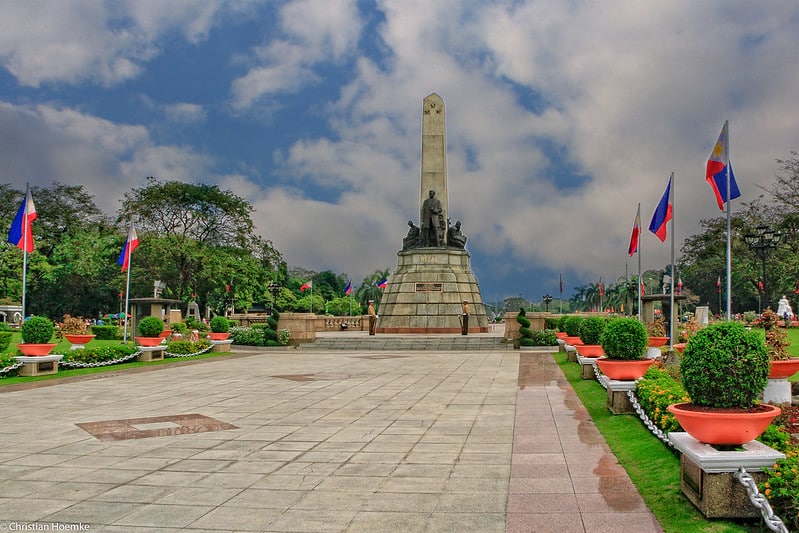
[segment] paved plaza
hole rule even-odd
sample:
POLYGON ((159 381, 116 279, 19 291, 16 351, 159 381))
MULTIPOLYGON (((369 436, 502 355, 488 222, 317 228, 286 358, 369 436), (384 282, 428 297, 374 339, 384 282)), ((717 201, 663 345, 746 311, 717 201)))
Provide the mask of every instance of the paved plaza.
POLYGON ((418 351, 333 352, 302 349, 264 352, 251 351, 215 359, 128 371, 112 371, 71 380, 40 382, 32 387, 0 387, 0 531, 47 530, 95 531, 458 532, 645 532, 661 530, 550 355, 506 350, 490 352, 418 351))

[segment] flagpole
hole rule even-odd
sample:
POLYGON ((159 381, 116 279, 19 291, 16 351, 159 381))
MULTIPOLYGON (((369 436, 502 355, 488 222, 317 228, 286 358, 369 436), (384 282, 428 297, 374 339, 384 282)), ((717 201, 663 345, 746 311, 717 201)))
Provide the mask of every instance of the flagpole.
POLYGON ((127 265, 126 290, 124 317, 125 322, 123 342, 127 343, 128 333, 128 327, 129 323, 128 319, 129 305, 129 296, 131 272, 132 266, 131 262, 132 256, 131 243, 129 243, 131 233, 130 229, 133 229, 133 221, 131 217, 130 223, 130 227, 128 235, 126 238, 126 248, 125 252, 127 256, 126 261, 127 265))
POLYGON ((21 227, 23 236, 23 265, 22 288, 22 298, 21 305, 23 322, 26 316, 26 282, 27 264, 28 228, 30 223, 27 211, 28 211, 29 207, 27 203, 30 188, 28 183, 26 183, 26 188, 25 195, 23 199, 23 203, 25 207, 23 211, 23 215, 21 227))
POLYGON ((727 144, 725 152, 727 156, 725 171, 726 175, 726 196, 727 206, 726 229, 726 284, 727 292, 726 313, 728 322, 731 318, 731 197, 731 188, 729 146, 729 142, 728 121, 725 120, 725 124, 724 129, 728 131, 724 141, 727 144))
MULTIPOLYGON (((641 273, 642 275, 641 256, 642 242, 641 235, 641 229, 639 226, 638 243, 638 263, 637 265, 638 269, 637 292, 638 296, 637 300, 638 308, 638 317, 639 321, 641 320, 642 306, 642 297, 641 290, 642 284, 641 273)), ((638 204, 636 221, 638 221, 640 227, 640 206, 641 206, 640 202, 638 204)))
POLYGON ((669 321, 670 325, 669 338, 669 347, 671 352, 673 350, 675 326, 674 321, 675 313, 674 302, 674 276, 675 240, 675 235, 676 231, 675 226, 676 217, 674 213, 675 211, 675 206, 676 188, 674 180, 674 174, 672 171, 671 178, 671 186, 672 222, 671 243, 671 269, 670 292, 670 314, 669 321))

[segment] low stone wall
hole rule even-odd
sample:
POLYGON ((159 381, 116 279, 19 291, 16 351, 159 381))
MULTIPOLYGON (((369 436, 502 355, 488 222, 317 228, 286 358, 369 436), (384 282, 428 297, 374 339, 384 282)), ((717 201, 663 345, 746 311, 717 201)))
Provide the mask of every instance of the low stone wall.
POLYGON ((297 344, 314 342, 316 338, 316 333, 315 324, 317 320, 317 315, 310 313, 280 313, 278 324, 278 329, 288 329, 290 333, 291 344, 297 344))
POLYGON ((317 316, 314 326, 315 331, 320 332, 347 331, 368 331, 368 315, 361 315, 359 316, 317 316))

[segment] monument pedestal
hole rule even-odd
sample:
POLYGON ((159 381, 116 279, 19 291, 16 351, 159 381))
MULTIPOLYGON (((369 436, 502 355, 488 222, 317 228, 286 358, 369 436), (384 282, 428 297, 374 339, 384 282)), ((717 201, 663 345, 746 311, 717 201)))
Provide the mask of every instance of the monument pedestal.
POLYGON ((390 278, 381 300, 376 329, 377 333, 415 333, 420 334, 443 333, 462 334, 463 300, 468 301, 470 309, 468 333, 486 333, 490 331, 487 317, 476 278, 469 265, 469 254, 465 249, 449 248, 418 248, 398 253, 398 268, 390 278))

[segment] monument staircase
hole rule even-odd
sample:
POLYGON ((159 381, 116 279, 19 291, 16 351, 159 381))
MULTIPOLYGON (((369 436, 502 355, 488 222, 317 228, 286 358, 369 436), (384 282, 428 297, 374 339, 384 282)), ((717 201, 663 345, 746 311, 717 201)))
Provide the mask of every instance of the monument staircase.
POLYGON ((371 336, 364 334, 360 335, 332 334, 317 337, 314 342, 300 345, 300 349, 318 351, 471 351, 488 351, 509 350, 513 349, 513 344, 505 342, 501 334, 480 334, 476 335, 442 334, 427 335, 415 334, 388 334, 371 336))

